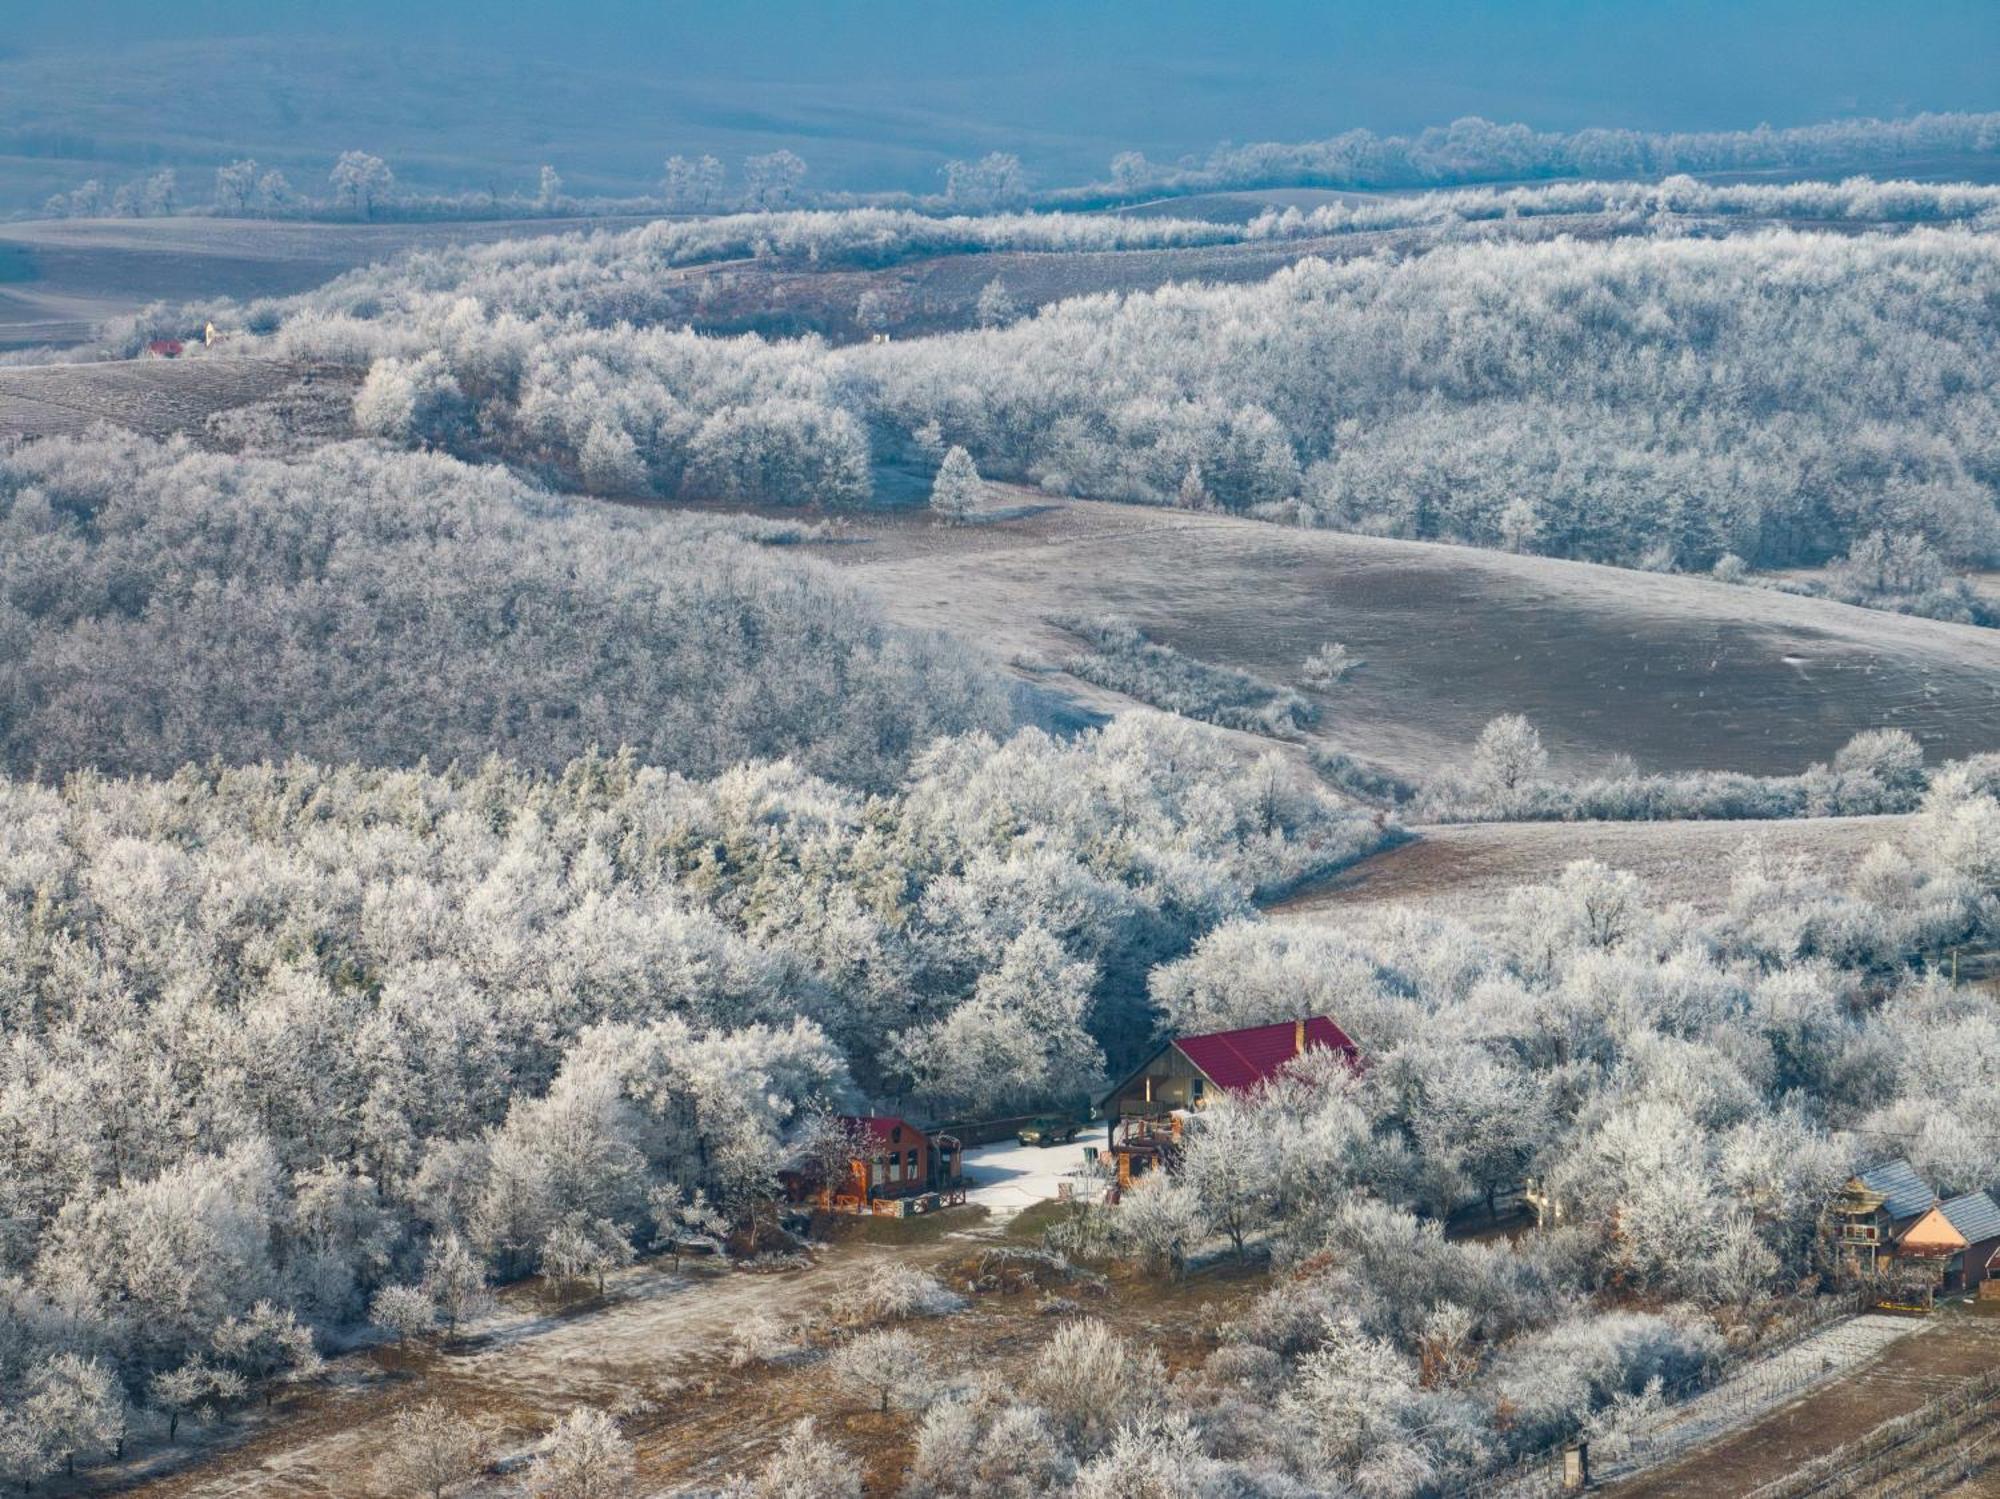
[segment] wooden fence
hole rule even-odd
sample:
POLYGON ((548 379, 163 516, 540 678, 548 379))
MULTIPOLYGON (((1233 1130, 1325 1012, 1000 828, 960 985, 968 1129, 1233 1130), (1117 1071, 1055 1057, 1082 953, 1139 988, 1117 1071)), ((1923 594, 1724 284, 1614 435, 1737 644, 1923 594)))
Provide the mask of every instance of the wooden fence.
MULTIPOLYGON (((1864 1308, 1862 1298, 1844 1295, 1818 1298, 1789 1319, 1782 1330, 1725 1358, 1708 1386, 1688 1400, 1666 1408, 1630 1437, 1617 1456, 1592 1452, 1593 1481, 1605 1484, 1678 1458, 1729 1429, 1760 1417, 1800 1390, 1823 1380, 1827 1374, 1811 1362, 1782 1358, 1803 1343, 1851 1319, 1864 1308), (1700 1419, 1692 1419, 1700 1401, 1700 1419)), ((1539 1499, 1565 1493, 1563 1456, 1559 1449, 1528 1455, 1511 1466, 1453 1492, 1455 1499, 1539 1499)))
POLYGON ((1746 1499, 1890 1499, 1894 1496, 1937 1493, 2000 1459, 2000 1368, 1982 1374, 1817 1459, 1784 1478, 1754 1490, 1746 1499))

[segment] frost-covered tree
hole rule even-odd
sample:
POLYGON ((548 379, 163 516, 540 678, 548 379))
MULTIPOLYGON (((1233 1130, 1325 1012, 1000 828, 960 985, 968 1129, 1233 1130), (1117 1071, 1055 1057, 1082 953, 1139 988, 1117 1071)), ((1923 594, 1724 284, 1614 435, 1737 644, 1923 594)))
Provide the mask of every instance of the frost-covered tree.
POLYGON ((731 1499, 859 1499, 862 1489, 860 1465, 836 1444, 820 1436, 812 1419, 805 1417, 792 1426, 762 1466, 752 1474, 734 1476, 722 1491, 731 1499))
POLYGON ((262 1386, 267 1407, 273 1402, 278 1382, 296 1383, 318 1376, 324 1363, 315 1346, 311 1329, 299 1323, 294 1313, 269 1301, 259 1301, 244 1316, 227 1318, 211 1337, 215 1355, 224 1365, 235 1369, 253 1386, 262 1386))
POLYGON ((1346 645, 1335 642, 1326 642, 1314 650, 1302 663, 1302 676, 1308 684, 1322 688, 1329 687, 1345 678, 1357 664, 1346 645))
POLYGON ((553 167, 545 164, 539 170, 536 204, 543 211, 552 211, 560 205, 563 195, 563 180, 553 167))
POLYGON ((394 189, 393 173, 381 158, 358 151, 346 151, 337 159, 329 175, 337 202, 353 211, 358 217, 369 218, 376 206, 394 189))
POLYGON ((1109 1448, 1078 1471, 1071 1493, 1078 1499, 1198 1499, 1225 1490, 1189 1416, 1177 1412, 1143 1419, 1120 1428, 1109 1448))
POLYGON ((1538 732, 1522 715, 1504 715, 1488 722, 1473 749, 1471 773, 1475 781, 1501 792, 1515 791, 1544 772, 1548 758, 1538 732))
POLYGON ((259 173, 258 162, 246 158, 216 168, 213 198, 217 210, 223 213, 243 213, 251 206, 256 190, 259 173))
POLYGON ((931 1026, 902 1035, 899 1050, 920 1094, 945 1107, 995 1111, 1036 1102, 1071 1104, 1101 1081, 1103 1054, 1083 1022, 1096 977, 1090 965, 1071 961, 1061 941, 1040 926, 1031 926, 1007 945, 997 965, 978 979, 971 998, 931 1026))
POLYGON ((768 209, 782 208, 796 197, 807 174, 807 164, 793 152, 782 149, 775 152, 745 158, 743 167, 747 198, 752 206, 768 209))
POLYGON ((173 168, 165 168, 147 177, 141 192, 142 210, 149 215, 170 215, 175 209, 178 190, 177 174, 173 168))
POLYGON ((47 1457, 73 1475, 77 1458, 122 1451, 127 1427, 126 1396, 113 1370, 101 1360, 60 1352, 34 1368, 28 1377, 24 1403, 26 1420, 47 1457))
POLYGON ((1183 508, 1193 510, 1205 510, 1212 507, 1212 497, 1207 488, 1198 459, 1190 461, 1175 492, 1175 503, 1183 508))
POLYGON ((649 1208, 655 1223, 657 1241, 673 1254, 676 1271, 681 1267, 682 1257, 689 1248, 701 1248, 720 1253, 729 1227, 728 1218, 712 1205, 703 1187, 684 1188, 673 1182, 654 1187, 649 1195, 649 1208))
POLYGON ((984 505, 984 487, 972 458, 963 447, 954 446, 946 453, 933 482, 930 501, 933 512, 949 522, 963 523, 977 515, 984 505))
POLYGON ((462 390, 440 353, 432 351, 408 362, 394 357, 375 362, 355 397, 354 412, 355 426, 361 433, 395 442, 407 442, 422 438, 448 441, 466 415, 466 401, 462 390))
POLYGON ((740 502, 842 508, 860 504, 870 493, 867 443, 861 428, 846 411, 808 401, 777 399, 755 405, 724 408, 704 421, 689 445, 686 487, 696 495, 740 502))
POLYGON ((988 210, 1020 202, 1027 194, 1026 178, 1017 155, 995 151, 975 162, 949 161, 944 169, 947 199, 954 204, 977 210, 988 210))
POLYGON ((618 1499, 631 1492, 633 1476, 633 1449, 612 1416, 594 1407, 578 1406, 562 1417, 542 1440, 527 1471, 527 1491, 537 1499, 618 1499))
POLYGON ((934 1375, 929 1353, 912 1335, 898 1327, 860 1333, 836 1349, 831 1361, 832 1372, 842 1383, 862 1394, 885 1413, 898 1400, 921 1406, 928 1398, 934 1375))
MULTIPOLYGON (((1174 1174, 1191 1195, 1201 1226, 1227 1236, 1240 1259, 1244 1255, 1246 1238, 1269 1220, 1276 1208, 1280 1182, 1266 1111, 1224 1093, 1204 1108, 1190 1132, 1174 1174)), ((1160 1202, 1154 1189, 1132 1192, 1140 1208, 1134 1227, 1126 1231, 1139 1243, 1155 1237, 1154 1220, 1170 1220, 1180 1212, 1180 1205, 1160 1202)), ((1181 1234, 1160 1229, 1167 1237, 1166 1249, 1148 1248, 1176 1260, 1186 1252, 1181 1234)))
POLYGON ((970 1390, 934 1403, 926 1412, 916 1434, 907 1485, 911 1499, 1022 1499, 1063 1490, 1075 1476, 1076 1464, 1064 1436, 1038 1407, 1017 1403, 997 1379, 978 1381, 970 1390))
POLYGON ((429 1296, 450 1337, 455 1336, 461 1323, 480 1315, 491 1303, 486 1270, 456 1232, 449 1232, 432 1244, 425 1260, 421 1289, 429 1296))
POLYGON ((475 1480, 492 1460, 489 1445, 477 1423, 438 1400, 398 1409, 391 1418, 391 1436, 376 1467, 381 1477, 398 1490, 426 1494, 436 1499, 475 1480))
POLYGON ((1136 1348, 1100 1320, 1084 1319, 1064 1323, 1048 1341, 1022 1382, 1022 1391, 1060 1427, 1073 1450, 1086 1457, 1104 1449, 1124 1423, 1156 1407, 1164 1394, 1165 1372, 1158 1355, 1151 1348, 1136 1348))
POLYGON ((1302 1362, 1298 1382, 1284 1402, 1290 1425, 1305 1433, 1311 1461, 1320 1480, 1351 1485, 1359 1492, 1388 1499, 1419 1494, 1448 1479, 1467 1458, 1478 1454, 1484 1437, 1473 1411, 1419 1389, 1415 1364, 1380 1339, 1369 1337, 1351 1321, 1341 1320, 1331 1328, 1324 1344, 1302 1362))
POLYGON ((632 437, 623 427, 601 421, 592 425, 579 451, 579 468, 585 486, 594 493, 618 496, 645 492, 649 487, 649 476, 632 437))
POLYGON ((593 1281, 599 1294, 603 1294, 607 1272, 631 1263, 635 1253, 625 1231, 611 1220, 579 1211, 567 1215, 544 1237, 536 1258, 543 1276, 559 1284, 581 1281, 593 1281))
POLYGON ((168 1442, 176 1441, 181 1418, 188 1413, 214 1408, 240 1398, 246 1393, 246 1381, 234 1371, 217 1367, 198 1356, 175 1368, 156 1372, 146 1384, 147 1405, 168 1417, 168 1442))
POLYGON ((1019 307, 1001 279, 997 276, 984 285, 976 301, 975 313, 978 324, 984 328, 1003 327, 1015 321, 1019 315, 1019 307))
POLYGON ((861 293, 857 301, 855 311, 855 322, 863 329, 872 333, 879 332, 889 326, 891 319, 889 299, 880 289, 870 288, 861 293))
MULTIPOLYGON (((1190 1254, 1210 1227, 1204 1215, 1202 1200, 1192 1184, 1156 1172, 1125 1193, 1112 1226, 1114 1237, 1150 1268, 1179 1276, 1184 1270, 1190 1254)), ((1219 1172, 1211 1169, 1203 1178, 1216 1198, 1239 1212, 1238 1227, 1248 1228, 1250 1203, 1239 1194, 1243 1183, 1218 1180, 1219 1172)))
POLYGON ((378 1291, 370 1304, 369 1321, 394 1334, 399 1345, 413 1337, 423 1337, 435 1328, 438 1315, 438 1305, 431 1295, 419 1286, 390 1285, 378 1291))

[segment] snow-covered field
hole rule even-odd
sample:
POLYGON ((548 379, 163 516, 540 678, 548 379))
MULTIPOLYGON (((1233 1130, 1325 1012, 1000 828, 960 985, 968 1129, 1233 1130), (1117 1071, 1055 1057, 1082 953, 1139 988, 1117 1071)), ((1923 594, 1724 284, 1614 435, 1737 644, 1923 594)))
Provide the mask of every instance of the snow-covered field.
MULTIPOLYGON (((866 515, 849 523, 862 540, 826 546, 821 553, 871 587, 898 621, 952 631, 1089 709, 1115 713, 1132 702, 1060 671, 1077 644, 1047 620, 1086 601, 1190 656, 1299 686, 1304 657, 1326 641, 1343 642, 1363 664, 1331 690, 1304 689, 1323 708, 1314 738, 1410 774, 1456 766, 1488 719, 1516 711, 1536 722, 1559 770, 1585 770, 1627 753, 1644 769, 1795 773, 1865 728, 1905 727, 1935 760, 1988 749, 2000 739, 2000 633, 1709 581, 1447 545, 1296 529, 1223 515, 1076 500, 995 525, 941 528, 924 516, 866 515)), ((1045 497, 1010 490, 1007 502, 1045 497)))
POLYGON ((215 443, 217 435, 205 425, 212 415, 241 410, 281 396, 289 398, 286 413, 296 431, 304 419, 334 438, 351 434, 346 413, 359 377, 352 372, 275 359, 193 355, 175 361, 152 359, 0 369, 0 438, 80 434, 102 421, 157 437, 186 432, 198 442, 215 443), (315 410, 300 411, 301 402, 315 410))
POLYGON ((1810 872, 1833 875, 1852 868, 1879 842, 1908 847, 1914 818, 1893 816, 1759 821, 1500 823, 1429 826, 1417 830, 1417 839, 1354 864, 1327 883, 1293 897, 1269 912, 1275 920, 1324 924, 1381 905, 1412 905, 1479 924, 1500 916, 1517 887, 1551 881, 1572 860, 1591 858, 1637 875, 1658 903, 1680 902, 1706 914, 1722 910, 1730 893, 1729 866, 1748 847, 1758 847, 1775 866, 1801 862, 1810 872))
POLYGON ((1102 1147, 1104 1137, 1100 1128, 1092 1126, 1069 1143, 1044 1147, 1024 1145, 1011 1141, 966 1150, 962 1168, 968 1183, 967 1202, 988 1208, 993 1219, 1004 1219, 1038 1203, 1058 1199, 1065 1181, 1082 1193, 1088 1179, 1082 1176, 1085 1147, 1102 1147))

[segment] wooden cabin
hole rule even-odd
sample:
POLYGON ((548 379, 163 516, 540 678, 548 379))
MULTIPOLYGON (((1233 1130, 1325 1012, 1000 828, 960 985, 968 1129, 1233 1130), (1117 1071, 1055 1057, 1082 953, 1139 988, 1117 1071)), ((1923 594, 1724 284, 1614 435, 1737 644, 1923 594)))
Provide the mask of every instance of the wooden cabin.
POLYGON ((1170 1166, 1190 1120, 1217 1094, 1249 1091, 1272 1081, 1308 1051, 1325 1051, 1345 1058, 1351 1066, 1359 1066, 1359 1049, 1330 1017, 1316 1016, 1221 1032, 1175 1037, 1163 1043, 1136 1068, 1098 1100, 1097 1108, 1107 1122, 1107 1152, 1115 1164, 1117 1180, 1123 1187, 1154 1170, 1170 1166))
POLYGON ((961 1151, 957 1140, 949 1135, 933 1136, 899 1116, 844 1116, 840 1117, 857 1144, 845 1170, 833 1183, 810 1181, 798 1171, 780 1172, 780 1178, 793 1202, 810 1202, 824 1211, 855 1213, 881 1212, 900 1215, 964 1199, 959 1173, 961 1151))

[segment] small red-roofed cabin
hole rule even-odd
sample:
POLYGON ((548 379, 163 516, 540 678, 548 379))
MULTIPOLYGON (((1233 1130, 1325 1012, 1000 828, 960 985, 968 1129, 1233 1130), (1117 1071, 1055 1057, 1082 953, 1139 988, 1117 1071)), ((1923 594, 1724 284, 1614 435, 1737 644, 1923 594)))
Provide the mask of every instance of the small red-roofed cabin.
POLYGON ((1098 1106, 1107 1121, 1107 1143, 1121 1186, 1172 1162, 1188 1118, 1218 1094, 1247 1092, 1271 1082, 1309 1052, 1319 1051, 1344 1058, 1350 1067, 1359 1067, 1359 1048, 1329 1017, 1316 1016, 1221 1032, 1171 1038, 1100 1099, 1098 1106))
POLYGON ((159 358, 177 358, 184 352, 184 346, 181 341, 170 339, 154 339, 147 344, 147 352, 149 356, 159 358))
POLYGON ((793 1175, 785 1184, 795 1200, 813 1202, 826 1211, 864 1213, 877 1210, 873 1205, 921 1197, 933 1191, 934 1147, 926 1132, 897 1116, 842 1116, 841 1121, 857 1142, 846 1172, 832 1183, 812 1183, 793 1175))

